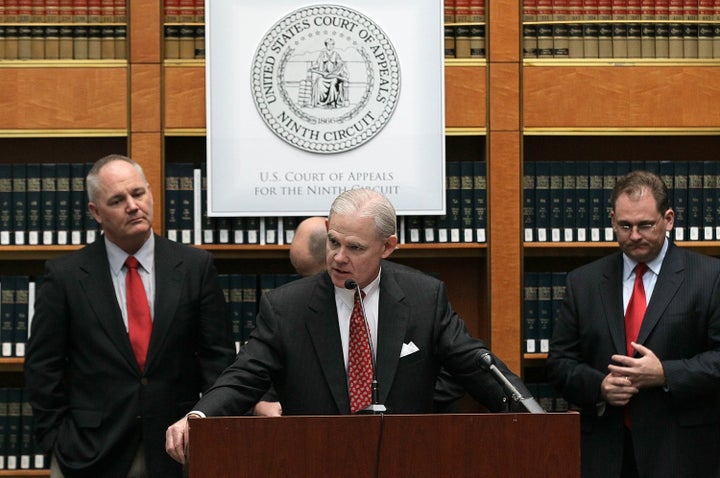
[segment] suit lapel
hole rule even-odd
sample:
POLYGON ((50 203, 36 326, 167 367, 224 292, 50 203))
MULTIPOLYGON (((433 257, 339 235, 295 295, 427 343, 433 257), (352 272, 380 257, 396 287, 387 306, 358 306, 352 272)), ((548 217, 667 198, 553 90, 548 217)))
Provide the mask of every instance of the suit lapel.
POLYGON ((683 258, 680 251, 671 243, 670 243, 648 305, 638 336, 638 343, 644 343, 661 318, 664 312, 677 292, 684 279, 683 272, 685 268, 683 258))
POLYGON ((618 252, 609 261, 599 286, 603 305, 604 315, 610 334, 613 345, 617 353, 624 354, 626 349, 625 342, 625 334, 622 289, 622 254, 618 252))
POLYGON ((308 300, 307 311, 303 311, 303 315, 307 315, 306 326, 323 373, 340 412, 345 414, 349 413, 350 409, 347 381, 347 375, 345 367, 339 329, 338 319, 334 296, 334 288, 327 272, 318 276, 315 287, 308 300))
POLYGON ((84 272, 84 276, 81 280, 82 287, 86 294, 87 301, 94 312, 98 322, 118 351, 128 362, 130 366, 137 368, 137 364, 132 351, 127 332, 124 325, 120 308, 117 302, 108 262, 104 239, 100 237, 95 243, 88 245, 85 249, 84 259, 79 268, 84 272))
POLYGON ((400 354, 408 325, 409 315, 408 310, 404 303, 405 294, 399 286, 393 274, 385 267, 382 272, 380 283, 380 289, 378 319, 378 337, 382 337, 382 341, 378 339, 377 366, 379 397, 381 403, 385 403, 389 394, 390 387, 393 382, 399 361, 400 354))
POLYGON ((146 365, 146 370, 152 367, 154 358, 162 346, 175 314, 177 306, 180 302, 181 286, 187 272, 181 257, 172 251, 169 243, 163 238, 155 236, 154 266, 155 270, 155 291, 153 324, 146 365))

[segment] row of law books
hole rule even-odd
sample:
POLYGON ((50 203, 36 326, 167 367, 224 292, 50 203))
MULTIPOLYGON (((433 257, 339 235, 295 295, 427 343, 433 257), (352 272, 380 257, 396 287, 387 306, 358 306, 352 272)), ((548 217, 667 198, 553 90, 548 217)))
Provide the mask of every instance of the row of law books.
POLYGON ((707 241, 720 240, 720 163, 713 160, 701 161, 640 161, 636 162, 618 161, 525 161, 523 175, 523 217, 525 242, 583 242, 614 241, 615 237, 610 219, 610 195, 617 179, 632 170, 641 169, 656 173, 663 179, 670 193, 670 205, 674 212, 674 227, 670 234, 672 239, 679 241, 707 241))
POLYGON ((569 408, 569 404, 565 399, 561 397, 551 384, 544 382, 536 383, 532 382, 526 384, 527 387, 531 394, 545 411, 550 412, 566 412, 569 408))
POLYGON ((523 53, 526 58, 642 58, 703 59, 720 57, 720 28, 717 23, 720 18, 720 2, 713 0, 525 0, 523 4, 523 53))
POLYGON ((0 245, 79 245, 93 242, 98 234, 99 226, 88 210, 85 186, 85 177, 92 163, 0 163, 0 245))
POLYGON ((485 25, 468 25, 450 26, 446 25, 444 28, 444 54, 445 58, 484 58, 486 54, 485 41, 485 25))
POLYGON ((0 25, 0 60, 100 60, 127 59, 127 26, 104 25, 52 25, 48 26, 34 25, 0 25))
MULTIPOLYGON (((165 192, 165 224, 166 236, 171 240, 188 244, 284 245, 291 244, 296 226, 304 217, 211 217, 207 214, 206 167, 204 163, 199 166, 192 163, 166 163, 165 192)), ((422 216, 400 216, 398 227, 399 242, 404 243, 469 242, 486 242, 487 217, 486 212, 486 164, 481 161, 448 161, 446 165, 446 214, 422 216)))
POLYGON ((163 0, 163 6, 165 23, 202 23, 205 21, 204 0, 163 0))
POLYGON ((298 274, 264 274, 230 273, 219 275, 219 281, 227 302, 236 350, 246 343, 256 326, 256 318, 259 308, 259 301, 263 293, 299 278, 298 274))
POLYGON ((127 0, 0 0, 0 23, 127 23, 127 0))
POLYGON ((444 0, 443 9, 444 19, 444 23, 481 23, 485 21, 486 11, 486 0, 444 0))
POLYGON ((26 275, 1 275, 0 280, 0 357, 24 357, 26 343, 29 336, 30 324, 33 316, 35 295, 37 282, 26 275))
POLYGON ((205 25, 166 25, 164 28, 164 42, 165 46, 164 51, 165 59, 205 59, 205 25))
POLYGON ((565 283, 567 272, 541 272, 525 271, 523 282, 523 353, 547 353, 549 349, 549 344, 552 334, 553 326, 559 315, 560 308, 565 295, 566 287, 565 283))
POLYGON ((20 470, 43 469, 49 468, 49 458, 40 448, 35 439, 34 428, 33 412, 24 389, 18 388, 2 387, 0 391, 0 470, 20 470))

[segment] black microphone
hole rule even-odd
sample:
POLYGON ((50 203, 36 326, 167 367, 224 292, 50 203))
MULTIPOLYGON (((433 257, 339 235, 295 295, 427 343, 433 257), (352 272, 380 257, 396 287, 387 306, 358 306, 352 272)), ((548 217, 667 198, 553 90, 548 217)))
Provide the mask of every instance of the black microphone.
POLYGON ((482 369, 490 371, 498 382, 510 393, 511 398, 514 402, 522 404, 527 411, 531 413, 545 413, 545 411, 532 396, 524 397, 518 390, 495 365, 491 353, 486 349, 481 349, 478 353, 477 357, 478 365, 482 369))
POLYGON ((379 403, 379 398, 376 361, 374 349, 371 337, 370 329, 365 310, 361 289, 358 283, 352 279, 347 279, 345 282, 345 288, 349 290, 356 290, 361 307, 362 316, 366 332, 371 358, 372 374, 371 397, 371 405, 367 407, 364 411, 369 412, 374 414, 378 413, 382 413, 386 411, 386 407, 379 403))

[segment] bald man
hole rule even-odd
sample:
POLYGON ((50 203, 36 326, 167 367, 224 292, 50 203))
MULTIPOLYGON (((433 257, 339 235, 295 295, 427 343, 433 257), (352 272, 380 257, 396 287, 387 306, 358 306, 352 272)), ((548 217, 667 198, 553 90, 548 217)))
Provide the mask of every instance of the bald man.
POLYGON ((327 267, 326 262, 326 244, 327 234, 326 219, 323 217, 311 217, 304 220, 297 226, 294 237, 289 249, 290 260, 297 273, 303 276, 311 275, 325 271, 327 267))

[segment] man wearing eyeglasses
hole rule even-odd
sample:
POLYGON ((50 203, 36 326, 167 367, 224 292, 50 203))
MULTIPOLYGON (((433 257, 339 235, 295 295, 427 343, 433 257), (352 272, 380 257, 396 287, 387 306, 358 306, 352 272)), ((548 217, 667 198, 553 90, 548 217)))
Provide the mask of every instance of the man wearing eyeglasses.
POLYGON ((580 409, 582 428, 582 476, 603 478, 626 477, 720 477, 720 454, 716 451, 720 438, 720 261, 676 246, 668 237, 674 221, 667 188, 659 176, 643 171, 634 171, 618 179, 611 196, 611 221, 621 250, 568 273, 566 295, 554 330, 547 362, 547 377, 564 398, 580 409))

